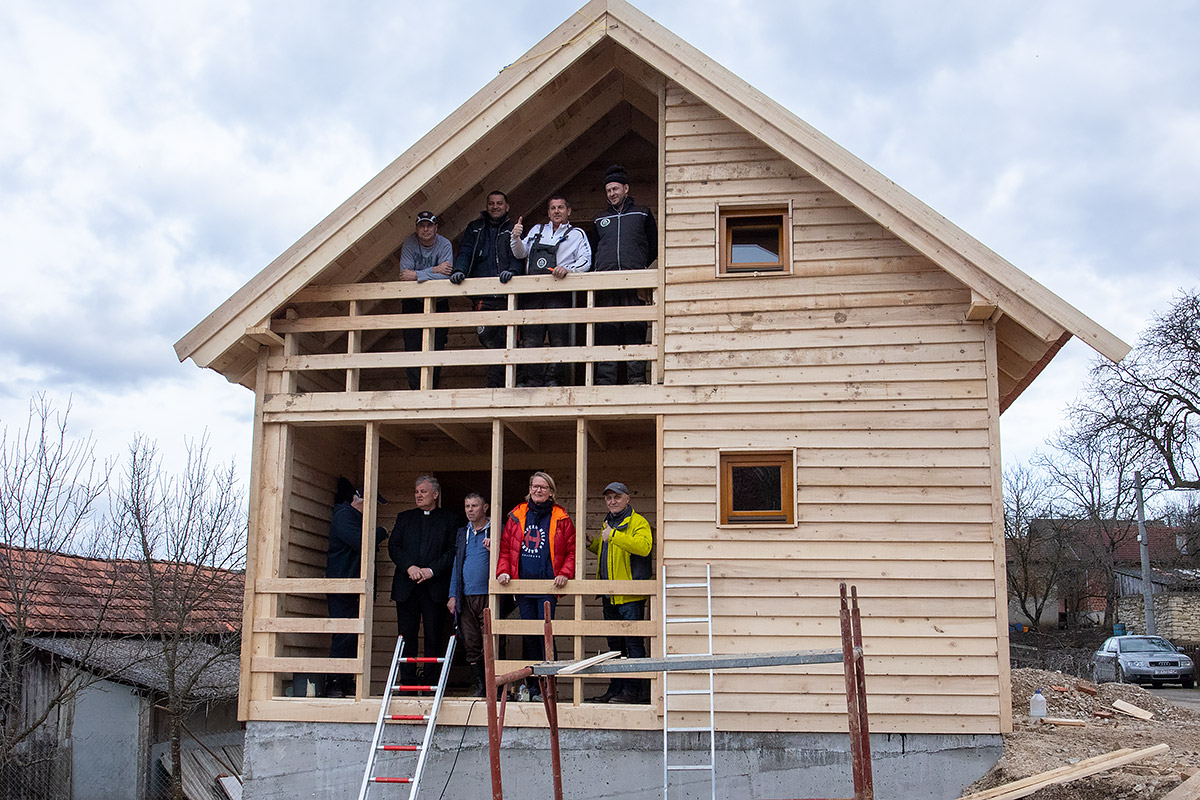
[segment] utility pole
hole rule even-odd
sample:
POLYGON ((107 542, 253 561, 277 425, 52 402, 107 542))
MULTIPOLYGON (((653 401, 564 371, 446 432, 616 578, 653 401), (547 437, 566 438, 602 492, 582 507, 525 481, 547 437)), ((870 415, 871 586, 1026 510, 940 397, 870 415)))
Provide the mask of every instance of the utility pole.
POLYGON ((1147 635, 1156 635, 1156 628, 1154 616, 1153 587, 1150 563, 1149 543, 1144 518, 1143 486, 1141 472, 1135 470, 1135 485, 1137 509, 1138 535, 1140 550, 1145 622, 1145 630, 1147 635))

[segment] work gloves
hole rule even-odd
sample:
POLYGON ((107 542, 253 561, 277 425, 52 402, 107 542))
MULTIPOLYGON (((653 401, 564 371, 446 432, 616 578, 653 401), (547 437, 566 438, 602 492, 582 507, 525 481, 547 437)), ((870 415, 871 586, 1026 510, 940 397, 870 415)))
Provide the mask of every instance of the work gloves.
POLYGON ((466 274, 461 271, 454 271, 449 277, 450 282, 456 285, 461 284, 466 278, 466 274))

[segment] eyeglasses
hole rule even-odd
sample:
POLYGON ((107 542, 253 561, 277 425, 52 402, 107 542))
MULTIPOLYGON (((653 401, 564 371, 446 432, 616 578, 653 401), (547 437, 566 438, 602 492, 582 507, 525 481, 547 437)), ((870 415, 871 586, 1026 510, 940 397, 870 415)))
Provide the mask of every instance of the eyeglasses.
POLYGON ((531 491, 550 491, 550 486, 542 484, 533 484, 529 487, 531 491))

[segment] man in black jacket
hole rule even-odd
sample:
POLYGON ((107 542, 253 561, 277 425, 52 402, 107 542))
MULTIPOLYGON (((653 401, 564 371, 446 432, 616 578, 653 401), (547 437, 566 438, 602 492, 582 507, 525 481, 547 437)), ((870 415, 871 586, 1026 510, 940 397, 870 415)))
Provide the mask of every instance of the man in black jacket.
MULTIPOLYGON (((605 212, 595 218, 597 244, 593 264, 593 271, 645 269, 657 258, 657 230, 655 221, 648 207, 636 205, 629 193, 628 179, 623 167, 614 164, 606 171, 605 192, 609 204, 605 212)), ((595 327, 595 344, 600 345, 641 345, 646 343, 647 325, 645 321, 597 323, 595 327)), ((643 305, 635 288, 596 292, 595 306, 620 306, 643 305)), ((596 368, 596 384, 614 384, 618 382, 618 362, 599 362, 596 368)), ((642 384, 646 383, 646 363, 642 361, 626 362, 628 384, 642 384)))
MULTIPOLYGON (((440 488, 438 481, 429 475, 416 479, 414 492, 416 508, 398 514, 388 545, 389 553, 396 567, 391 596, 396 603, 398 629, 405 642, 404 657, 415 657, 418 634, 423 622, 425 657, 444 656, 446 607, 453 564, 457 518, 452 512, 438 507, 440 488)), ((411 664, 401 664, 401 683, 411 685, 416 681, 416 670, 411 664)), ((427 684, 436 684, 440 671, 438 666, 430 665, 423 671, 427 684)))
MULTIPOLYGON (((524 262, 512 254, 510 243, 513 224, 508 216, 509 206, 507 195, 503 191, 496 190, 489 193, 486 200, 486 209, 479 218, 468 225, 462 236, 453 272, 450 277, 451 283, 460 284, 467 278, 478 277, 498 278, 501 283, 506 283, 516 274, 524 274, 524 262)), ((478 337, 481 345, 488 349, 502 349, 506 343, 506 328, 502 326, 478 326, 478 337)), ((474 298, 475 309, 483 311, 502 310, 507 308, 506 298, 497 294, 474 298)), ((504 365, 494 364, 487 367, 486 385, 489 389, 504 386, 504 365)))
MULTIPOLYGON (((338 477, 328 537, 326 578, 361 578, 361 558, 364 498, 346 477, 338 477)), ((359 594, 332 593, 327 595, 327 605, 330 618, 357 618, 359 614, 359 594)), ((357 634, 335 633, 332 637, 330 658, 357 658, 357 634)), ((326 679, 325 696, 338 698, 354 694, 354 678, 345 674, 330 674, 326 679)), ((385 528, 376 527, 376 545, 380 544, 387 535, 385 528)), ((387 504, 381 496, 379 504, 387 504)))

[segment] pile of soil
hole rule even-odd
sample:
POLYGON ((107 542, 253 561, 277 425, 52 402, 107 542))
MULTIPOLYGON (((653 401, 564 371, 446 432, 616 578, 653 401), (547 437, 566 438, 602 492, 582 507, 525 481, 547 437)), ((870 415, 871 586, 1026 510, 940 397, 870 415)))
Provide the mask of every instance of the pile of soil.
POLYGON ((1013 669, 1012 680, 1013 732, 1005 737, 1004 754, 997 765, 963 793, 979 791, 1124 748, 1141 749, 1165 742, 1171 748, 1167 753, 1083 779, 1041 789, 1028 797, 1036 800, 1157 800, 1181 783, 1184 769, 1200 767, 1200 712, 1165 701, 1137 685, 1107 683, 1098 685, 1094 696, 1080 690, 1079 685, 1092 686, 1078 678, 1063 673, 1032 669, 1013 669), (1061 727, 1029 721, 1029 699, 1038 687, 1047 699, 1047 717, 1085 720, 1086 727, 1061 727), (1155 714, 1153 720, 1143 721, 1114 711, 1111 703, 1118 698, 1155 714), (1095 711, 1113 711, 1113 719, 1093 717, 1095 711), (1052 686, 1067 687, 1067 692, 1055 691, 1052 686))

